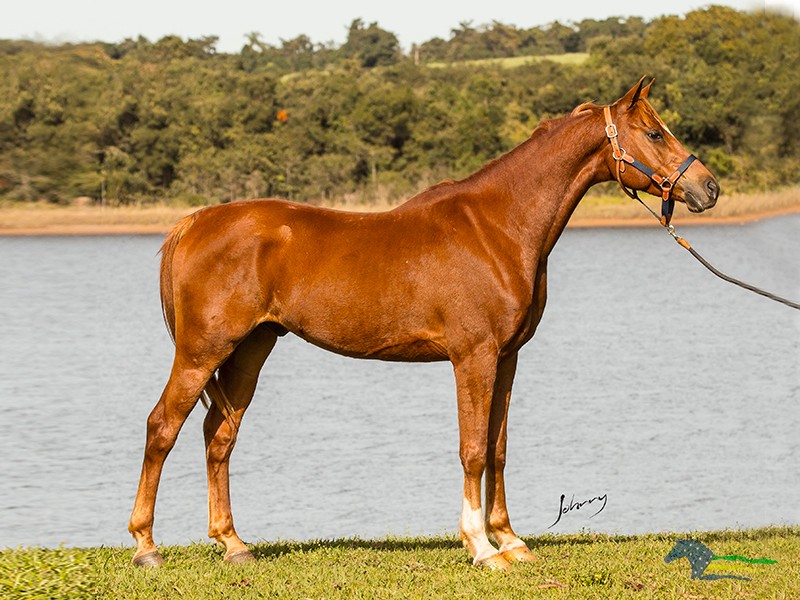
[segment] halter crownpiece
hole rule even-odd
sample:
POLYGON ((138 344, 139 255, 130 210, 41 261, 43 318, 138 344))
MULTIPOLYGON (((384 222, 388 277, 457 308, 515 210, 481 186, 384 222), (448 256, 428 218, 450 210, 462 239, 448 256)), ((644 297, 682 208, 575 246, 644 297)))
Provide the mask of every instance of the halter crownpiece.
POLYGON ((649 177, 653 183, 662 190, 662 197, 661 224, 666 227, 670 223, 674 208, 674 201, 671 197, 672 189, 678 180, 697 158, 691 153, 669 177, 663 177, 654 170, 631 156, 620 146, 617 127, 613 122, 609 106, 604 106, 604 113, 606 125, 605 130, 606 135, 612 147, 612 153, 616 166, 616 178, 622 190, 630 197, 638 200, 638 195, 636 191, 627 189, 621 178, 621 174, 625 172, 626 163, 631 165, 649 177))

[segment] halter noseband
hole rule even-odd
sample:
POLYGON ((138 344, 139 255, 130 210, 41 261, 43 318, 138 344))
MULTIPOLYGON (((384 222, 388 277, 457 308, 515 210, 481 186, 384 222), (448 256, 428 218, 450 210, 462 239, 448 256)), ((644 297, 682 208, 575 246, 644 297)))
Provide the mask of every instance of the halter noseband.
POLYGON ((665 227, 669 225, 674 208, 674 200, 670 198, 672 190, 676 182, 697 158, 691 153, 669 177, 663 177, 646 165, 629 155, 620 147, 616 125, 613 123, 609 106, 604 106, 604 113, 606 125, 605 129, 606 135, 612 145, 612 155, 616 164, 616 178, 622 190, 631 198, 639 199, 635 190, 628 190, 622 182, 621 175, 625 170, 625 163, 628 163, 649 177, 653 183, 662 190, 661 224, 665 227))

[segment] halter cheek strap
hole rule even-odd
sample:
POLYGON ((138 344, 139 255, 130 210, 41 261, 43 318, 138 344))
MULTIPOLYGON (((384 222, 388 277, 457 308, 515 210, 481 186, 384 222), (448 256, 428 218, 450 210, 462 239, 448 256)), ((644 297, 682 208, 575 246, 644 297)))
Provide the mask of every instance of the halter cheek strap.
POLYGON ((674 201, 671 197, 672 189, 678 180, 697 158, 691 153, 687 157, 671 175, 667 177, 662 176, 648 166, 631 156, 620 146, 617 128, 612 121, 610 107, 605 105, 604 112, 606 125, 605 129, 606 135, 612 147, 612 153, 616 166, 616 178, 622 190, 630 197, 638 200, 638 193, 634 190, 629 190, 622 181, 621 174, 625 172, 626 162, 649 177, 653 183, 661 189, 662 195, 661 224, 665 226, 669 225, 674 209, 674 201))

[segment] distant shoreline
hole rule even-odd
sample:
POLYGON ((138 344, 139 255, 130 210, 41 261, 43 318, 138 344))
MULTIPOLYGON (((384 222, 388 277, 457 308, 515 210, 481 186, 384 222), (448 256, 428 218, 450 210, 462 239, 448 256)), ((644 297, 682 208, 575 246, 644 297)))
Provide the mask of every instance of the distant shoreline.
MULTIPOLYGON (((135 235, 166 235, 177 220, 199 209, 192 207, 153 206, 105 208, 93 206, 66 207, 35 204, 31 205, 0 205, 0 236, 80 236, 135 235)), ((757 195, 723 197, 714 209, 701 215, 691 215, 682 204, 677 206, 673 222, 676 227, 700 225, 739 225, 781 216, 800 213, 800 190, 793 189, 757 195)), ((589 197, 581 203, 568 224, 568 228, 609 228, 658 227, 658 222, 634 201, 616 201, 589 197)), ((334 208, 363 211, 391 208, 387 206, 335 205, 334 208)))
MULTIPOLYGON (((742 225, 768 219, 800 213, 800 205, 796 206, 731 216, 722 216, 716 217, 712 215, 694 218, 675 218, 672 223, 677 227, 683 226, 732 225, 742 225)), ((570 220, 567 228, 620 228, 661 226, 654 218, 615 218, 611 217, 593 218, 578 217, 570 220)))
POLYGON ((41 227, 7 228, 0 228, 0 237, 75 236, 98 236, 121 235, 166 235, 171 227, 163 225, 143 225, 129 224, 123 225, 79 224, 77 225, 60 225, 41 227))

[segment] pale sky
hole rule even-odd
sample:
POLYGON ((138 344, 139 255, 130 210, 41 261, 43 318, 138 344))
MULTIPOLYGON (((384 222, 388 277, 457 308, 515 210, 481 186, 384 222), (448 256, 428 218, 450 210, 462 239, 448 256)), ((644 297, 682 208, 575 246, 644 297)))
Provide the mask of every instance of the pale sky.
POLYGON ((138 0, 134 2, 116 3, 105 0, 3 0, 0 15, 0 39, 30 39, 53 42, 100 41, 115 42, 142 35, 153 41, 173 33, 184 38, 214 35, 219 36, 218 51, 238 52, 244 44, 246 34, 255 31, 261 33, 264 41, 274 45, 305 33, 315 42, 344 43, 348 26, 354 18, 360 18, 367 24, 374 22, 397 35, 406 52, 413 43, 423 42, 437 36, 447 39, 460 22, 471 21, 475 26, 496 21, 522 28, 544 25, 557 20, 563 23, 580 21, 585 18, 601 19, 611 16, 639 16, 648 19, 665 14, 682 15, 692 10, 714 4, 726 5, 741 10, 762 10, 766 7, 779 8, 800 18, 800 0, 720 0, 713 2, 698 0, 673 0, 669 2, 634 2, 618 0, 567 1, 513 0, 463 0, 451 3, 429 0, 394 0, 390 2, 375 0, 328 0, 324 2, 227 0, 213 3, 160 0, 138 0))

